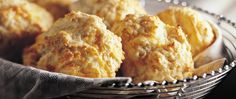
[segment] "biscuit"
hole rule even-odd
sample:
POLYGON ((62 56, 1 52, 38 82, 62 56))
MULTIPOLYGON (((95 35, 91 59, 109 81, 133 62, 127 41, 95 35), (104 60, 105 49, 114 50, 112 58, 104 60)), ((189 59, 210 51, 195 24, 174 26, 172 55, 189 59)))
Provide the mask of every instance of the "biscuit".
POLYGON ((118 23, 113 26, 115 27, 111 30, 117 34, 117 35, 121 36, 122 40, 123 47, 125 54, 125 58, 124 62, 122 66, 122 71, 124 75, 133 78, 134 82, 140 82, 148 80, 162 81, 166 80, 167 81, 173 81, 179 79, 183 79, 187 77, 191 77, 193 69, 193 63, 190 44, 189 44, 185 35, 180 27, 176 27, 167 25, 162 22, 157 16, 139 15, 127 15, 125 19, 118 23))
POLYGON ((52 27, 46 32, 40 35, 37 39, 36 43, 29 48, 25 49, 24 56, 24 64, 50 71, 63 73, 76 76, 96 78, 115 77, 121 63, 124 58, 124 53, 122 49, 121 38, 117 36, 113 33, 106 29, 105 25, 102 21, 102 19, 96 16, 83 13, 79 12, 75 13, 76 12, 72 12, 67 14, 64 18, 57 20, 52 27))

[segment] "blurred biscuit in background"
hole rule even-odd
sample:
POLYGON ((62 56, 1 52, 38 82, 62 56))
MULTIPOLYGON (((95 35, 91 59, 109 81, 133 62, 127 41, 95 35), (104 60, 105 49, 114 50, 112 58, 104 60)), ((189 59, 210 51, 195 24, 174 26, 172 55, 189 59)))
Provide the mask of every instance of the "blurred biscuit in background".
MULTIPOLYGON (((56 19, 60 18, 64 17, 64 15, 70 12, 70 7, 69 9, 70 5, 76 0, 27 0, 29 1, 39 5, 40 6, 44 8, 52 14, 54 18, 54 20, 58 20, 56 19)), ((88 0, 84 0, 86 1, 88 0)))
POLYGON ((144 9, 141 4, 140 0, 79 0, 71 5, 71 10, 85 12, 83 13, 93 14, 98 16, 104 19, 104 23, 110 28, 114 25, 113 24, 123 19, 124 19, 127 14, 146 14, 145 10, 144 9))
POLYGON ((191 51, 194 57, 201 52, 207 48, 214 42, 215 38, 215 36, 213 30, 208 22, 208 21, 203 19, 198 12, 190 8, 186 7, 169 7, 169 8, 159 13, 158 14, 159 18, 165 23, 174 26, 180 26, 183 30, 184 32, 187 36, 187 38, 191 46, 191 51))
POLYGON ((50 27, 53 21, 53 19, 51 15, 44 9, 36 5, 25 0, 0 0, 0 57, 8 59, 14 61, 20 62, 21 53, 23 48, 33 43, 36 36, 41 33, 47 31, 50 27))

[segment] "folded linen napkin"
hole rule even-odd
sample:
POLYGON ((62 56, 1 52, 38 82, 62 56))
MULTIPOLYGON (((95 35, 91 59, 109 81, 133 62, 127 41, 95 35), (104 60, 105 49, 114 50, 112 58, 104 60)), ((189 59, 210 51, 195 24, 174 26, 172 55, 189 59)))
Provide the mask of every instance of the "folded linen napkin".
POLYGON ((0 99, 48 99, 67 95, 86 90, 87 89, 99 86, 102 84, 111 83, 115 83, 120 82, 122 83, 131 82, 131 79, 126 77, 106 78, 86 78, 68 75, 59 73, 55 73, 42 70, 31 67, 29 67, 14 63, 0 58, 0 99))

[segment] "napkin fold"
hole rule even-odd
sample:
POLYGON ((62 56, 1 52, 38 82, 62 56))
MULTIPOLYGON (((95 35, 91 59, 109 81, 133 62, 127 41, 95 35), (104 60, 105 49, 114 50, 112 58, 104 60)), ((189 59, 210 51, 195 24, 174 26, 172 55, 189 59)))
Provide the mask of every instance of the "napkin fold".
POLYGON ((100 86, 101 84, 114 83, 122 83, 131 82, 131 78, 126 77, 106 78, 86 78, 74 76, 58 73, 50 72, 43 70, 38 69, 31 67, 25 66, 1 59, 0 60, 0 98, 9 99, 47 99, 54 98, 67 95, 86 90, 92 88, 100 86))

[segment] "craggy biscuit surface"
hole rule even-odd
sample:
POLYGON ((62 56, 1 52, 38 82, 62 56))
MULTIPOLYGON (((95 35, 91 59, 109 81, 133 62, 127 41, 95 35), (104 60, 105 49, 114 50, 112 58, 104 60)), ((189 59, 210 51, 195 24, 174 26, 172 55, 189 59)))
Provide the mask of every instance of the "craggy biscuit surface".
POLYGON ((103 77, 115 77, 117 71, 120 67, 121 62, 124 58, 121 42, 121 38, 117 36, 113 33, 106 29, 105 25, 99 17, 85 14, 80 12, 74 13, 76 12, 71 12, 63 18, 56 21, 50 30, 45 33, 41 34, 37 39, 36 43, 30 47, 25 50, 24 57, 24 64, 51 71, 57 72, 84 77, 100 78, 103 77))
POLYGON ((137 15, 127 15, 126 18, 119 23, 115 24, 111 31, 122 37, 122 41, 123 47, 125 54, 125 58, 124 63, 122 66, 122 71, 125 76, 133 77, 134 82, 140 82, 148 80, 162 81, 166 80, 167 81, 172 81, 178 79, 183 79, 187 77, 192 77, 193 63, 191 51, 190 52, 191 48, 187 40, 185 35, 179 27, 178 28, 164 24, 157 16, 137 15))

